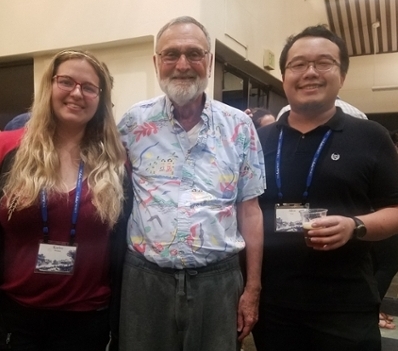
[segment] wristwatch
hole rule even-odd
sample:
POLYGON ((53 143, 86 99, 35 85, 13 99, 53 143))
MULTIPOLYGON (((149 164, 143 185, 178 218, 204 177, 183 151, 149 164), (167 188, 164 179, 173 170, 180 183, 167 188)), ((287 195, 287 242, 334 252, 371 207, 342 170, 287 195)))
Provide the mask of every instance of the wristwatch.
POLYGON ((357 239, 359 239, 363 238, 366 234, 367 233, 367 229, 363 222, 359 218, 355 217, 349 217, 353 219, 355 223, 355 227, 352 236, 352 238, 357 239))

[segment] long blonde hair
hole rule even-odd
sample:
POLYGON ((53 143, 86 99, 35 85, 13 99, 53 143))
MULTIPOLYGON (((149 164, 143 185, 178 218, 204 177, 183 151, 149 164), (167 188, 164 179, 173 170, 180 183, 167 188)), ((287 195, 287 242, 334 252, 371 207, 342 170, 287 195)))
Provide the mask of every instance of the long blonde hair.
POLYGON ((9 212, 29 207, 38 203, 38 199, 41 189, 45 189, 50 193, 57 189, 56 185, 60 183, 60 160, 54 144, 57 121, 53 111, 51 102, 53 77, 56 73, 60 64, 71 59, 82 59, 86 61, 93 67, 99 78, 101 91, 97 110, 91 120, 87 123, 84 136, 80 146, 80 156, 85 165, 85 170, 89 171, 87 179, 93 203, 101 220, 108 223, 111 228, 116 222, 118 217, 122 210, 124 166, 126 152, 120 140, 119 135, 113 115, 111 97, 111 77, 104 65, 88 52, 73 50, 64 50, 55 55, 43 76, 38 92, 31 109, 31 117, 28 123, 14 162, 8 176, 3 190, 9 212))

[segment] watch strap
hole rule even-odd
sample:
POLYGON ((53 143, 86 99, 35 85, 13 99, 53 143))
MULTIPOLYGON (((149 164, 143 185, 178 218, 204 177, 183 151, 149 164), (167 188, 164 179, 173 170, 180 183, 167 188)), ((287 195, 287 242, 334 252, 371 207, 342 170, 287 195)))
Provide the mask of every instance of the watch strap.
POLYGON ((365 236, 367 231, 366 228, 366 227, 362 220, 354 216, 351 217, 353 219, 355 223, 355 227, 352 236, 352 238, 357 239, 359 239, 365 236))

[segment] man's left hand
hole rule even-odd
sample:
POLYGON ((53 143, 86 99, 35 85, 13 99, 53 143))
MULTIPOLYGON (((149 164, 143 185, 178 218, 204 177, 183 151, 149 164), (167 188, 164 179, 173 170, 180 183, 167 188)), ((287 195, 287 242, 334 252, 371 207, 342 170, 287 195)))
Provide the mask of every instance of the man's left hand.
POLYGON ((326 251, 336 249, 346 244, 351 239, 355 225, 353 219, 349 217, 339 216, 327 216, 320 219, 315 220, 312 224, 313 229, 310 230, 307 235, 310 239, 313 245, 315 250, 326 251))
POLYGON ((239 301, 238 312, 238 332, 239 334, 238 339, 241 343, 245 337, 249 335, 250 332, 258 320, 258 310, 260 295, 260 291, 252 290, 246 288, 241 296, 239 301))

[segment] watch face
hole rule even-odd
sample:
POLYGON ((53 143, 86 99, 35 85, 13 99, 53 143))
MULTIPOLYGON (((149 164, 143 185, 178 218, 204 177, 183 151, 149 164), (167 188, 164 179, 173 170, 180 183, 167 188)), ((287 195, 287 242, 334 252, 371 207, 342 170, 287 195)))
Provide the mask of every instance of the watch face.
POLYGON ((356 231, 356 236, 359 238, 361 238, 365 236, 367 232, 367 230, 364 224, 359 224, 361 225, 357 226, 356 231))
POLYGON ((365 236, 367 232, 367 229, 363 222, 358 218, 356 217, 351 217, 354 221, 356 226, 354 230, 353 234, 355 238, 361 238, 365 236))

